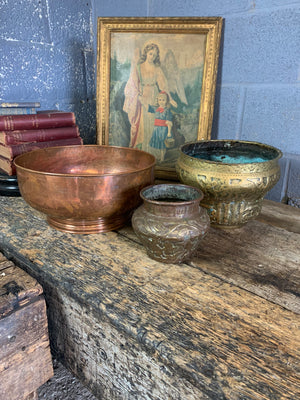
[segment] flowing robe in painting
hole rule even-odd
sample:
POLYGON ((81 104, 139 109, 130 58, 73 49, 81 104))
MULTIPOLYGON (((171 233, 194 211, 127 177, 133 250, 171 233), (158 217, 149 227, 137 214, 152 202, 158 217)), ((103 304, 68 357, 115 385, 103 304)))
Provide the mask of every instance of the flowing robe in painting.
POLYGON ((152 152, 149 144, 152 134, 154 126, 154 122, 155 116, 151 113, 148 112, 148 106, 156 103, 156 99, 159 91, 164 91, 168 92, 167 82, 164 74, 161 68, 157 65, 154 69, 154 73, 144 76, 141 72, 141 64, 137 64, 132 70, 129 78, 124 90, 125 98, 123 109, 128 115, 129 121, 131 125, 130 140, 130 147, 138 148, 145 151, 152 152))

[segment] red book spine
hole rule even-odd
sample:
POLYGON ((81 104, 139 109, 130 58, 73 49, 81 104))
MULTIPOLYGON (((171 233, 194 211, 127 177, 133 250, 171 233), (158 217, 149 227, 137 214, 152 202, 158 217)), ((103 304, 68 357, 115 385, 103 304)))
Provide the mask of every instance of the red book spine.
POLYGON ((18 115, 0 116, 0 130, 12 131, 13 130, 19 130, 53 128, 75 125, 75 114, 72 112, 59 112, 57 113, 42 113, 30 115, 18 115))
POLYGON ((69 126, 71 127, 53 128, 32 130, 28 130, 4 131, 0 132, 0 144, 7 145, 13 145, 28 142, 41 142, 53 140, 57 140, 75 137, 79 137, 79 130, 77 126, 69 126))
POLYGON ((84 143, 80 137, 76 137, 74 138, 64 139, 51 141, 41 142, 29 143, 25 143, 8 146, 0 145, 0 156, 4 157, 8 159, 12 159, 19 155, 36 149, 49 147, 60 146, 77 145, 81 145, 84 143))

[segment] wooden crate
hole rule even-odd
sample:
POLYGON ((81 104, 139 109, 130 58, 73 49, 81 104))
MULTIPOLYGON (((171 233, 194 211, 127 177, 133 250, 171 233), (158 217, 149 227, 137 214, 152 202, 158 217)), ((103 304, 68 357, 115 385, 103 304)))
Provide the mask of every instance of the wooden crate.
POLYGON ((49 342, 45 300, 44 300, 42 287, 32 277, 9 261, 0 252, 0 399, 12 400, 37 399, 36 390, 49 379, 53 376, 53 370, 49 342))

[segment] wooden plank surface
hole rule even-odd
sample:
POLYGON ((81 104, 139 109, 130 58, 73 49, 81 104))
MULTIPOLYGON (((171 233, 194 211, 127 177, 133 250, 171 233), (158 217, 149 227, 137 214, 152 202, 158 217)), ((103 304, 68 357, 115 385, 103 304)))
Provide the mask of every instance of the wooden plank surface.
MULTIPOLYGON (((256 220, 248 222, 243 228, 228 230, 211 228, 199 247, 198 251, 188 264, 223 280, 236 285, 299 314, 300 314, 300 233, 300 216, 300 211, 290 206, 277 204, 269 201, 264 204, 262 216, 256 220), (270 219, 273 214, 272 223, 262 222, 270 219)), ((130 227, 126 227, 119 231, 125 237, 138 242, 138 239, 130 227)))
MULTIPOLYGON (((75 331, 69 333, 78 346, 77 356, 71 357, 69 361, 74 370, 80 370, 87 382, 93 373, 80 362, 84 338, 80 331, 87 330, 91 335, 95 333, 90 321, 85 320, 85 313, 126 338, 151 358, 148 367, 148 375, 154 368, 155 359, 172 372, 174 379, 170 383, 165 376, 166 389, 175 390, 174 399, 183 399, 180 387, 173 389, 176 378, 185 380, 206 399, 248 399, 295 399, 300 396, 299 385, 300 362, 299 333, 300 318, 297 312, 297 287, 293 286, 292 280, 285 286, 276 287, 259 265, 261 255, 267 251, 257 247, 257 242, 266 237, 269 245, 280 242, 279 251, 270 250, 263 260, 284 257, 281 261, 287 271, 292 260, 291 271, 298 280, 295 244, 285 247, 285 254, 280 254, 285 241, 279 237, 286 237, 286 243, 293 239, 292 231, 287 237, 284 228, 254 221, 240 234, 209 233, 199 250, 199 257, 193 259, 190 264, 176 265, 166 265, 147 258, 145 252, 130 228, 98 235, 72 235, 53 230, 47 224, 43 216, 26 205, 21 198, 0 199, 1 213, 1 250, 14 259, 42 283, 59 295, 64 307, 68 302, 82 308, 81 320, 84 327, 73 324, 75 331), (248 259, 258 262, 255 274, 264 277, 265 281, 256 277, 252 289, 249 285, 249 270, 245 266, 248 259), (274 290, 284 295, 295 294, 296 299, 287 296, 282 307, 274 296, 274 290), (229 245, 220 253, 225 244, 230 242, 233 248, 237 245, 246 251, 234 256, 229 245), (258 227, 263 232, 251 241, 245 239, 248 234, 257 234, 258 227), (233 273, 239 276, 247 283, 231 281, 233 273), (215 272, 216 263, 226 266, 223 273, 221 267, 215 272), (259 293, 254 293, 259 281, 262 288, 259 293), (212 252, 212 237, 217 238, 212 252), (238 271, 233 267, 244 263, 238 271), (249 257, 249 246, 252 242, 252 252, 249 257)), ((128 349, 128 365, 114 364, 111 359, 105 364, 117 385, 125 387, 127 372, 129 376, 130 349, 128 349)), ((135 398, 157 399, 142 381, 135 398)), ((96 374, 91 381, 99 395, 105 378, 96 374)), ((99 348, 94 344, 91 351, 97 357, 99 348)), ((267 271, 273 271, 273 263, 269 262, 267 271)), ((99 335, 98 343, 104 341, 99 335)), ((55 320, 50 321, 55 328, 55 320)), ((50 293, 50 302, 54 300, 50 293)), ((192 395, 191 399, 200 399, 192 395)))
POLYGON ((211 230, 206 238, 206 242, 201 244, 197 253, 191 264, 204 271, 217 276, 226 281, 234 284, 297 313, 300 314, 300 235, 285 231, 282 235, 278 228, 256 221, 252 221, 239 230, 228 231, 218 230, 211 230))
POLYGON ((288 205, 275 202, 268 200, 264 200, 264 205, 263 205, 261 214, 259 215, 257 219, 262 222, 282 228, 290 232, 300 233, 300 209, 288 205))

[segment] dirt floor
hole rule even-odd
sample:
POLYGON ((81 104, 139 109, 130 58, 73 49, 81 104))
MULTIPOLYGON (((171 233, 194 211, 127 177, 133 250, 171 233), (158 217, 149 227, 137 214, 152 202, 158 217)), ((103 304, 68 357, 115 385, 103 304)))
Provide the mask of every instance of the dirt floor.
POLYGON ((54 376, 47 382, 39 388, 38 393, 38 399, 51 400, 100 400, 95 397, 81 384, 79 380, 70 373, 61 363, 57 362, 57 360, 53 360, 54 376))

